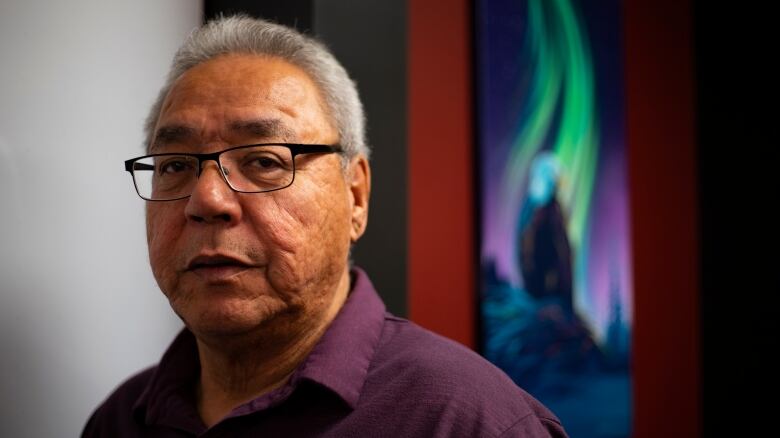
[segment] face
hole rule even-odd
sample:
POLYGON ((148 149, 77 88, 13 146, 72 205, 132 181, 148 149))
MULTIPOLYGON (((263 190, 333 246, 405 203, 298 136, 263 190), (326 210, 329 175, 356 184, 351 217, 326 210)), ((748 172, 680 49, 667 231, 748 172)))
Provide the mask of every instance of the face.
MULTIPOLYGON (((370 180, 368 164, 363 156, 353 159, 344 171, 338 154, 297 155, 294 184, 282 190, 255 194, 236 193, 224 182, 213 160, 205 162, 193 194, 185 200, 147 203, 147 232, 150 260, 154 276, 176 312, 199 337, 230 335, 267 330, 305 331, 330 319, 338 310, 349 288, 348 247, 364 233, 370 180)), ((224 55, 189 69, 170 89, 157 122, 152 152, 213 152, 239 145, 270 142, 338 144, 338 134, 327 116, 319 90, 305 72, 281 59, 248 55, 224 55)))

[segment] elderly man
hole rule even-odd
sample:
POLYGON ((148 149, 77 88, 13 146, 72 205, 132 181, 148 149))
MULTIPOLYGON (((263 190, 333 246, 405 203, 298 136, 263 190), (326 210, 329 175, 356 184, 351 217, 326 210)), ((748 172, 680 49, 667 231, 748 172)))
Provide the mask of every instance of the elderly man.
POLYGON ((159 286, 186 325, 157 365, 127 380, 96 410, 84 429, 84 437, 390 436, 395 437, 566 436, 556 417, 515 385, 506 375, 472 352, 387 313, 364 272, 350 268, 349 251, 366 230, 371 178, 363 130, 363 114, 356 88, 342 67, 321 44, 286 27, 241 16, 215 20, 193 34, 176 54, 171 73, 147 121, 148 155, 126 161, 139 196, 147 201, 147 238, 152 269, 159 286))

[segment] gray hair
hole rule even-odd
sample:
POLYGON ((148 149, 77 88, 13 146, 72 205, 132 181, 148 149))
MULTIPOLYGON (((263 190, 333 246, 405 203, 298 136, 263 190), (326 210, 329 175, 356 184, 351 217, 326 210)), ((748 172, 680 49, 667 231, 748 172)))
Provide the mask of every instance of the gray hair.
POLYGON ((174 82, 190 68, 221 55, 230 54, 251 54, 278 57, 300 68, 310 76, 321 92, 332 123, 339 133, 341 147, 347 160, 361 153, 368 158, 370 152, 365 140, 365 116, 356 86, 342 66, 322 43, 291 28, 271 22, 242 15, 216 18, 193 32, 175 54, 167 79, 150 111, 145 123, 146 145, 148 151, 152 143, 155 127, 161 111, 163 102, 174 82))

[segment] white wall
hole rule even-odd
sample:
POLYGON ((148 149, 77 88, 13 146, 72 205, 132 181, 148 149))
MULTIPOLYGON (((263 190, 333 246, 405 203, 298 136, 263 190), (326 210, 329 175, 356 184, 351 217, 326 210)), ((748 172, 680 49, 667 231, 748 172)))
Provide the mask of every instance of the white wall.
POLYGON ((116 0, 24 1, 0 0, 0 437, 76 437, 93 408, 124 378, 156 361, 181 325, 154 283, 147 260, 143 219, 144 203, 134 193, 129 175, 123 169, 123 160, 142 153, 142 125, 147 111, 160 86, 175 48, 201 20, 201 2, 193 0, 116 0))

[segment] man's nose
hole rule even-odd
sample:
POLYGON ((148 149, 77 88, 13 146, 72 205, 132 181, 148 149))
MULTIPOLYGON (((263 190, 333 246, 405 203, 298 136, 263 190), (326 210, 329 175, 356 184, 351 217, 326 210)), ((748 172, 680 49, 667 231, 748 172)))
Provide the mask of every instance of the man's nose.
POLYGON ((228 223, 237 222, 241 216, 241 207, 238 201, 238 194, 231 189, 223 177, 217 164, 212 161, 202 163, 202 169, 185 208, 185 214, 188 220, 203 223, 228 223))

